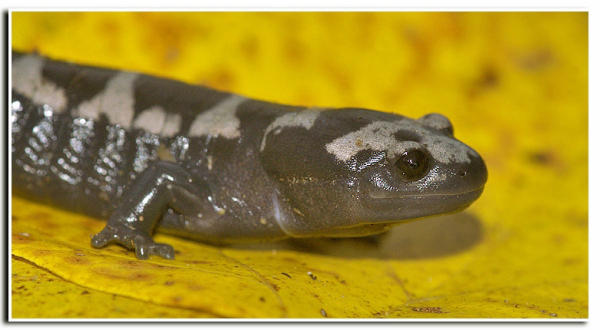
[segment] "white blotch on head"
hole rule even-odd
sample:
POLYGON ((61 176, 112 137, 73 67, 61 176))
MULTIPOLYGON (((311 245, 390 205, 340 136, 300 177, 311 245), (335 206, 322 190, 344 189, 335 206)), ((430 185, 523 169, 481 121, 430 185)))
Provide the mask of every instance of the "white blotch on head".
POLYGON ((315 121, 318 117, 320 113, 320 109, 311 108, 299 112, 295 112, 297 111, 287 113, 275 119, 265 130, 262 140, 260 150, 263 151, 266 145, 266 139, 269 133, 273 132, 274 135, 280 134, 282 130, 287 127, 303 127, 308 130, 313 126, 315 121))
POLYGON ((445 164, 454 163, 470 163, 469 155, 477 156, 475 152, 467 146, 454 139, 438 133, 435 133, 419 124, 417 121, 409 119, 404 119, 396 121, 376 121, 369 124, 356 131, 347 134, 332 141, 325 146, 327 151, 332 154, 339 160, 344 162, 349 160, 358 153, 363 150, 386 151, 388 157, 393 157, 399 155, 408 150, 422 146, 428 150, 431 155, 435 160, 445 164), (398 141, 394 134, 400 131, 409 131, 421 138, 420 142, 410 141, 398 141))
POLYGON ((130 128, 134 114, 134 81, 138 75, 136 73, 124 72, 120 72, 108 81, 103 91, 98 94, 91 99, 82 103, 74 110, 74 114, 85 118, 96 119, 103 113, 107 116, 111 124, 117 124, 125 128, 130 128))
POLYGON ((44 79, 42 73, 44 62, 43 58, 35 55, 25 55, 13 61, 12 66, 12 87, 18 92, 29 98, 35 103, 40 105, 45 104, 52 107, 53 111, 60 112, 65 110, 67 103, 66 91, 52 82, 44 79))
POLYGON ((230 139, 238 138, 240 135, 240 129, 239 131, 240 122, 236 115, 236 111, 239 105, 247 99, 239 95, 231 95, 220 102, 213 107, 199 114, 192 123, 189 130, 189 136, 204 136, 208 135, 213 137, 220 136, 230 139))

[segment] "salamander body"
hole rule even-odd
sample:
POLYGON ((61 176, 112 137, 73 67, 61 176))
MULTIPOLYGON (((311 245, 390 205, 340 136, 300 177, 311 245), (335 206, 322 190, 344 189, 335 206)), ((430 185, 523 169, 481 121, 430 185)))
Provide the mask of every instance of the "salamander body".
POLYGON ((117 243, 136 251, 137 258, 146 258, 151 254, 174 258, 172 246, 153 242, 152 234, 155 229, 180 236, 213 243, 268 240, 289 237, 331 236, 335 237, 368 235, 385 231, 390 225, 404 220, 460 210, 471 204, 482 192, 488 175, 483 160, 474 150, 454 138, 452 124, 441 114, 429 114, 415 120, 394 114, 355 108, 340 109, 310 108, 269 103, 211 89, 136 73, 84 66, 52 60, 37 55, 12 52, 12 98, 10 103, 12 186, 14 194, 108 220, 106 227, 91 239, 94 247, 117 243))

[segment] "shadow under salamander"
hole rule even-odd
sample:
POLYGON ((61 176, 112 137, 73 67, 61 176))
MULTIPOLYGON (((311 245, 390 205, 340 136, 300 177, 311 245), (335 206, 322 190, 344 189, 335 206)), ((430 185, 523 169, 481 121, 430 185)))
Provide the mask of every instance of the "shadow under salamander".
POLYGON ((422 219, 394 226, 391 230, 386 233, 372 236, 356 238, 326 238, 292 239, 275 242, 251 244, 238 244, 229 246, 233 248, 257 250, 285 250, 347 258, 405 259, 420 259, 442 257, 462 252, 478 244, 482 240, 483 232, 480 220, 473 214, 466 212, 422 219))

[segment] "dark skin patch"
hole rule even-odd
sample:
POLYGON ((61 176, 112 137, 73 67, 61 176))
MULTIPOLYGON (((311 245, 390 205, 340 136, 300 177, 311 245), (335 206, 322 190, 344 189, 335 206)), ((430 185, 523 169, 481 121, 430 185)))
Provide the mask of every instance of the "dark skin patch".
POLYGON ((67 109, 74 109, 83 102, 91 99, 103 91, 106 87, 106 83, 118 73, 118 71, 107 69, 102 69, 85 66, 76 65, 71 63, 52 61, 45 61, 42 71, 42 77, 47 80, 52 82, 58 86, 65 90, 67 98, 67 109))
POLYGON ((399 141, 411 141, 418 142, 422 139, 421 138, 413 132, 405 130, 400 130, 394 134, 394 137, 399 141))
POLYGON ((153 106, 159 106, 171 113, 178 114, 182 117, 181 126, 179 132, 187 133, 191 124, 197 115, 203 111, 211 108, 227 97, 229 94, 212 90, 202 87, 185 84, 177 81, 165 79, 158 79, 145 75, 141 75, 134 81, 134 109, 136 117, 144 110, 153 106))

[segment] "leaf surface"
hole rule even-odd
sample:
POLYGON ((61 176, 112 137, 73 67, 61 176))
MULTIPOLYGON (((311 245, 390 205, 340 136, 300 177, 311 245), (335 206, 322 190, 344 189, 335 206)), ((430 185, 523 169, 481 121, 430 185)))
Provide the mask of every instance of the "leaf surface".
POLYGON ((482 154, 488 166, 489 180, 482 196, 466 212, 399 225, 386 235, 363 239, 310 239, 259 245, 217 247, 158 234, 155 240, 172 244, 178 252, 173 262, 154 257, 144 262, 117 245, 98 250, 90 247, 90 236, 102 229, 104 222, 13 197, 11 229, 12 273, 12 318, 128 317, 343 318, 465 318, 586 318, 588 314, 588 102, 587 13, 82 13, 12 13, 12 48, 81 63, 133 70, 207 85, 253 97, 283 103, 336 107, 352 106, 388 110, 415 118, 434 111, 450 117, 457 136, 482 154))

